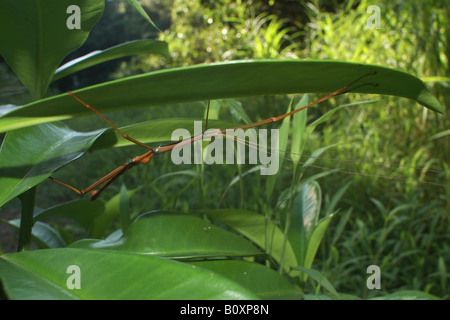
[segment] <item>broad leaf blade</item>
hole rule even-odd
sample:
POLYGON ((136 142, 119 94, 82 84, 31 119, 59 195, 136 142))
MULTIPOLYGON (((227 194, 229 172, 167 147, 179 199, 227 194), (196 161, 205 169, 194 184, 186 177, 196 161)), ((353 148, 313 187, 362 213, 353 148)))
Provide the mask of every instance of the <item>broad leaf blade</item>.
POLYGON ((184 258, 201 257, 248 256, 263 254, 262 252, 245 239, 196 217, 185 214, 174 214, 161 212, 142 216, 137 220, 131 224, 123 236, 115 241, 111 241, 108 239, 99 241, 95 240, 82 240, 71 245, 71 247, 122 251, 145 254, 155 255, 180 259, 184 258))
POLYGON ((24 0, 20 1, 12 0, 2 0, 0 15, 0 53, 25 86, 35 98, 43 98, 55 71, 65 56, 82 45, 87 38, 91 29, 100 18, 104 9, 104 0, 81 0, 75 2, 80 9, 81 29, 68 29, 67 20, 72 15, 66 13, 69 6, 74 5, 74 0, 24 0))
MULTIPOLYGON (((275 260, 280 261, 281 254, 283 243, 283 232, 271 221, 266 222, 266 220, 264 216, 251 211, 234 209, 225 209, 221 210, 211 210, 201 211, 209 217, 219 221, 229 226, 262 248, 265 249, 268 254, 272 255, 275 260), (271 238, 266 242, 266 234, 271 235, 271 238), (268 243, 270 247, 266 248, 266 243, 268 243), (266 233, 266 226, 268 230, 266 233)), ((298 265, 294 252, 289 242, 287 242, 285 252, 285 267, 287 271, 290 268, 298 265)))
POLYGON ((73 131, 63 124, 57 123, 55 124, 46 124, 10 132, 6 136, 0 150, 0 207, 7 202, 22 193, 46 179, 56 170, 83 155, 89 148, 95 140, 104 130, 87 133, 81 133, 73 131))
MULTIPOLYGON (((360 80, 352 92, 392 95, 413 99, 433 110, 444 113, 443 107, 418 78, 403 72, 379 66, 343 62, 310 60, 253 60, 199 65, 158 71, 109 82, 74 91, 75 94, 101 112, 125 109, 129 109, 183 102, 261 95, 314 92, 333 92, 362 76, 377 73, 360 80), (364 82, 371 84, 361 86, 364 82)), ((66 93, 29 104, 0 117, 0 132, 43 123, 89 114, 91 113, 66 93)))
POLYGON ((97 201, 92 201, 84 199, 67 202, 60 205, 55 206, 42 211, 35 215, 34 219, 37 221, 47 218, 56 217, 63 217, 72 219, 77 222, 87 230, 89 230, 95 219, 103 213, 105 209, 105 204, 101 200, 97 201))
POLYGON ((261 298, 266 299, 298 299, 302 297, 303 293, 297 289, 290 283, 288 279, 282 276, 274 270, 257 263, 253 263, 239 260, 215 260, 213 261, 202 261, 194 262, 191 264, 201 267, 222 275, 239 284, 253 292, 261 298))
POLYGON ((58 249, 37 250, 20 253, 0 255, 0 279, 7 296, 11 299, 29 300, 34 299, 85 299, 89 300, 142 299, 157 299, 162 300, 181 299, 257 299, 256 295, 241 286, 222 276, 202 268, 195 268, 191 265, 153 256, 138 255, 130 253, 106 251, 102 250, 86 250, 70 248, 58 249), (80 283, 80 289, 69 289, 67 285, 72 274, 67 272, 68 267, 74 265, 79 267, 80 283))

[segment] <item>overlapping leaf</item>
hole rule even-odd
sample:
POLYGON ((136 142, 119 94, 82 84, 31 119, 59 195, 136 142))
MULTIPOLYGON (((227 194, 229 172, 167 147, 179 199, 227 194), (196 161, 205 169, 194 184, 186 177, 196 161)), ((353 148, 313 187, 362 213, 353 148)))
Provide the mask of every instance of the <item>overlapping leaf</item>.
MULTIPOLYGON (((329 93, 357 81, 348 88, 355 92, 392 95, 413 99, 427 107, 438 112, 444 113, 443 107, 418 78, 403 72, 379 66, 343 62, 311 60, 252 60, 209 64, 162 70, 109 82, 74 91, 77 96, 100 111, 110 111, 201 100, 261 95, 314 92, 324 92, 329 93)), ((89 110, 81 107, 77 101, 66 93, 34 102, 6 114, 0 117, 0 132, 16 129, 24 127, 88 114, 89 110)))
POLYGON ((131 224, 123 236, 119 238, 108 239, 104 240, 82 240, 71 245, 71 247, 109 250, 130 252, 155 255, 167 257, 183 259, 195 257, 215 257, 238 256, 260 255, 263 253, 245 239, 196 217, 185 214, 178 214, 162 212, 145 215, 131 224))
POLYGON ((75 2, 71 0, 48 1, 44 0, 2 0, 0 15, 0 53, 33 96, 38 99, 44 97, 55 71, 66 55, 81 46, 87 38, 91 29, 102 15, 104 8, 104 0, 79 0, 75 2), (68 8, 75 4, 79 9, 80 29, 68 29, 67 22, 73 12, 68 8))
POLYGON ((227 278, 203 268, 196 268, 191 265, 173 261, 159 257, 101 250, 88 250, 69 248, 49 249, 10 254, 0 255, 0 278, 5 292, 10 299, 32 300, 55 299, 61 300, 70 299, 106 300, 125 299, 187 299, 191 300, 200 299, 258 299, 256 295, 227 278), (76 276, 75 272, 79 272, 80 289, 73 289, 67 284, 71 282, 70 275, 76 276), (68 266, 78 266, 78 271, 68 273, 68 266))
POLYGON ((100 130, 88 133, 75 132, 66 126, 60 123, 54 124, 46 124, 27 128, 20 130, 9 132, 4 139, 0 152, 0 207, 5 203, 22 193, 28 190, 50 176, 52 172, 83 155, 89 148, 95 140, 104 130, 100 130))

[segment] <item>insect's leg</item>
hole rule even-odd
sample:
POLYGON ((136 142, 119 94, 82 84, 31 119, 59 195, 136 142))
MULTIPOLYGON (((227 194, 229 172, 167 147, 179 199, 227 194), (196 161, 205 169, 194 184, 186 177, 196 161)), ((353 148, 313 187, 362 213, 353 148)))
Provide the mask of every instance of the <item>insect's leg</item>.
POLYGON ((127 166, 122 170, 115 175, 110 178, 106 181, 105 182, 100 188, 96 190, 92 190, 90 193, 91 197, 91 200, 94 200, 98 198, 103 190, 104 190, 113 182, 124 173, 129 169, 135 165, 131 165, 133 166, 127 166))
POLYGON ((53 177, 49 177, 49 179, 57 183, 74 191, 78 194, 81 195, 85 194, 106 182, 110 180, 116 176, 119 175, 131 167, 135 165, 134 163, 127 162, 117 168, 98 180, 88 187, 82 190, 80 190, 76 188, 58 180, 54 179, 53 177))
POLYGON ((73 93, 69 91, 70 92, 66 92, 75 99, 86 107, 94 112, 107 123, 117 132, 124 138, 144 148, 152 150, 154 148, 152 148, 137 140, 125 134, 121 131, 107 119, 98 111, 93 107, 89 105, 82 100, 74 94, 73 93))

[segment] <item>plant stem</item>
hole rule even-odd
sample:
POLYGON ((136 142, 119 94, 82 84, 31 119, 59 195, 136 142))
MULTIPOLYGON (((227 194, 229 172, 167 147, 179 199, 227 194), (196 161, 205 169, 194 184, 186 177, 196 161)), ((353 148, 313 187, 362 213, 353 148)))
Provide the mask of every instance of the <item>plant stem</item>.
POLYGON ((242 169, 240 165, 241 164, 237 164, 239 178, 240 186, 240 207, 241 209, 245 209, 244 192, 243 193, 244 187, 242 177, 242 169))
POLYGON ((32 229, 34 222, 33 216, 34 210, 36 190, 35 186, 19 196, 22 202, 22 208, 20 225, 18 243, 18 247, 17 251, 19 252, 29 250, 31 241, 31 237, 32 229))
POLYGON ((293 177, 290 190, 290 195, 289 202, 286 215, 285 227, 283 236, 282 249, 280 257, 280 261, 279 272, 281 275, 283 272, 285 256, 285 252, 290 226, 292 212, 293 194, 297 180, 296 178, 297 174, 297 164, 294 164, 293 171, 293 177))

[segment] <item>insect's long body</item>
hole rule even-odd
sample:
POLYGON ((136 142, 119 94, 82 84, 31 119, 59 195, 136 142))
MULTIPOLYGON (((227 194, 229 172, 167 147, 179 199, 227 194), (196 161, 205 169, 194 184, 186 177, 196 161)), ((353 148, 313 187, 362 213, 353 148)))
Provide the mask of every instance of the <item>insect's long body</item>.
MULTIPOLYGON (((85 194, 89 192, 92 200, 96 199, 100 194, 107 187, 120 176, 128 170, 137 165, 149 163, 154 156, 168 152, 177 147, 182 147, 186 145, 202 139, 222 136, 233 139, 225 134, 226 130, 216 129, 208 129, 208 115, 205 124, 205 130, 203 133, 175 142, 155 148, 149 146, 124 134, 94 108, 82 100, 71 92, 67 93, 86 107, 94 112, 106 122, 124 138, 144 148, 149 150, 145 153, 135 157, 123 164, 83 190, 79 190, 62 182, 50 177, 54 181, 72 190, 81 195, 85 194)), ((352 87, 355 83, 364 78, 375 74, 375 72, 367 74, 361 76, 355 80, 339 89, 301 108, 294 110, 282 115, 253 123, 231 128, 231 130, 244 129, 252 128, 279 121, 294 114, 312 106, 318 103, 339 95, 346 93, 362 86, 376 86, 379 84, 373 83, 365 83, 352 87)), ((209 100, 208 102, 207 116, 209 113, 209 100)), ((244 141, 240 143, 246 143, 244 141)))
MULTIPOLYGON (((138 144, 144 146, 150 150, 143 154, 135 157, 115 169, 85 189, 80 190, 56 179, 49 177, 52 181, 56 182, 72 190, 81 195, 83 195, 89 192, 92 200, 94 200, 100 196, 101 192, 105 189, 120 176, 130 169, 140 164, 148 164, 154 156, 168 152, 177 147, 181 147, 183 146, 205 138, 216 137, 223 134, 220 129, 208 129, 204 133, 196 135, 168 145, 153 148, 141 143, 138 144)), ((83 104, 89 106, 72 93, 69 94, 74 97, 83 104)), ((134 142, 134 139, 121 133, 122 136, 127 139, 134 142)), ((90 105, 89 109, 93 109, 90 105)), ((116 130, 120 130, 114 127, 116 130)))

